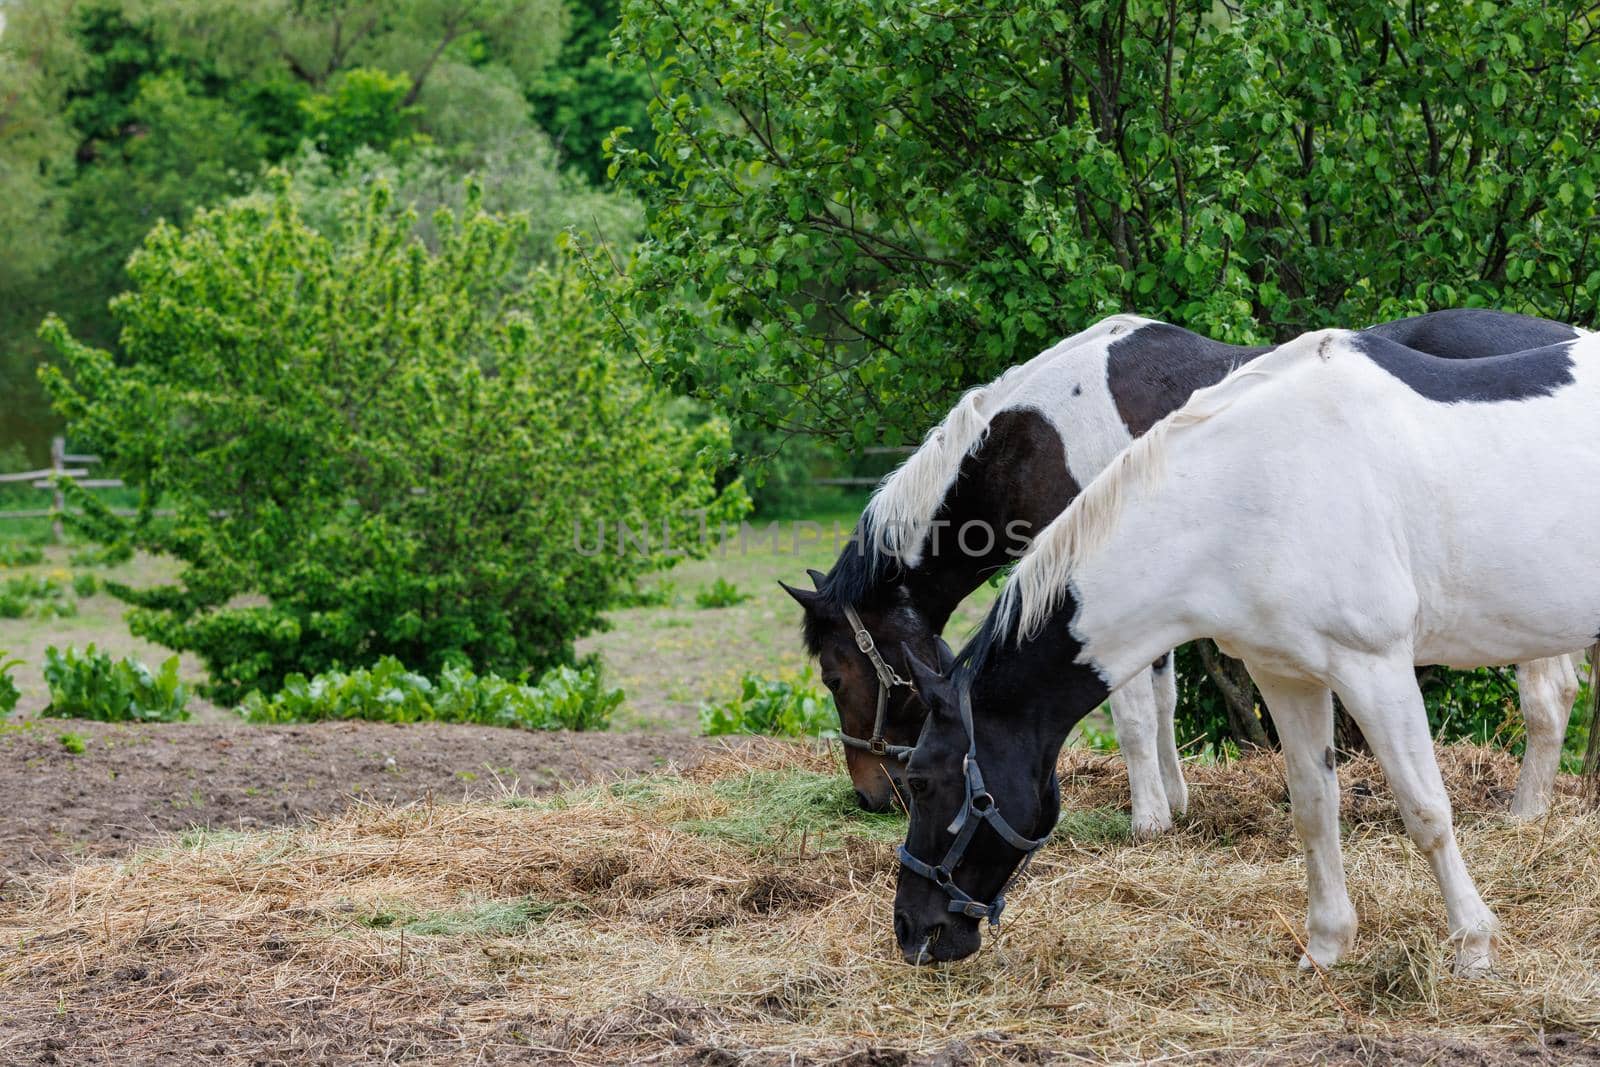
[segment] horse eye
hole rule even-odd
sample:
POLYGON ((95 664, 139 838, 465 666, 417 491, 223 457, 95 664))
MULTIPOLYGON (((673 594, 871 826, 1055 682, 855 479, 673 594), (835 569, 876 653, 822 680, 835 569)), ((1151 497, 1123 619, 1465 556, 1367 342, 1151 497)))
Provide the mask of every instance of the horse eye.
POLYGON ((910 792, 915 795, 919 795, 926 792, 929 784, 926 778, 919 777, 907 778, 906 784, 910 792))
POLYGON ((837 692, 842 681, 841 676, 833 675, 823 677, 824 684, 830 691, 837 692))

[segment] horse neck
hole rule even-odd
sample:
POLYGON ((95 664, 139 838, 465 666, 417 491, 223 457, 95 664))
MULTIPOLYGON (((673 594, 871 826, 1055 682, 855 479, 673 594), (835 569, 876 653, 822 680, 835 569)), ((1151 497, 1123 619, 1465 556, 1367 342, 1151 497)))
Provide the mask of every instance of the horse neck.
POLYGON ((986 709, 984 718, 1002 722, 1005 731, 1023 734, 1038 752, 1044 766, 1051 765, 1069 733, 1080 720, 1104 702, 1111 690, 1092 664, 1080 662, 1082 647, 1067 622, 1073 612, 1070 603, 1036 635, 1020 641, 1014 633, 995 638, 984 663, 971 680, 974 705, 986 709))
POLYGON ((1075 556, 1060 604, 1037 631, 1069 632, 1079 647, 1077 655, 1112 689, 1118 688, 1171 649, 1202 634, 1199 619, 1214 623, 1231 600, 1217 584, 1215 559, 1229 558, 1227 546, 1216 543, 1223 535, 1193 513, 1176 493, 1132 485, 1126 487, 1118 512, 1103 533, 1075 556))

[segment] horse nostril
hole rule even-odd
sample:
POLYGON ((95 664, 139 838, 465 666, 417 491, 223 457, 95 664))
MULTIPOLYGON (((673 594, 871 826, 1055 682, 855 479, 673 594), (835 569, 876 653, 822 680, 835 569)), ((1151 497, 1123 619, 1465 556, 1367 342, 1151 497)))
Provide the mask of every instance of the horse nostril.
POLYGON ((855 792, 855 796, 860 807, 866 810, 872 810, 872 805, 866 794, 858 788, 855 792))
POLYGON ((911 934, 909 920, 903 912, 896 912, 894 919, 894 927, 897 943, 903 947, 908 945, 911 934))

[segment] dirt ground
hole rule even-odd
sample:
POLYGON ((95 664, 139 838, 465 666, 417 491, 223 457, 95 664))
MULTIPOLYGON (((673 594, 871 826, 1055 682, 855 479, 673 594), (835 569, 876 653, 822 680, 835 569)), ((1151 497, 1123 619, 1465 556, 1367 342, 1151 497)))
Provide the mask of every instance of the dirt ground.
POLYGON ((483 727, 336 722, 283 726, 231 724, 107 724, 69 720, 26 720, 0 728, 0 878, 12 881, 77 858, 116 854, 156 834, 192 828, 249 829, 335 813, 355 801, 387 804, 548 791, 561 785, 691 763, 716 743, 681 733, 541 733, 483 727), (69 752, 63 734, 82 741, 83 753, 69 752))
MULTIPOLYGON (((260 827, 328 814, 361 800, 386 803, 545 791, 559 783, 695 763, 715 746, 682 734, 535 734, 478 728, 341 723, 286 727, 183 725, 119 727, 73 722, 13 726, 0 736, 0 849, 12 882, 0 895, 0 913, 25 905, 34 884, 59 873, 75 857, 124 854, 139 843, 188 826, 260 827), (71 755, 58 739, 68 729, 84 739, 85 752, 71 755)), ((269 1065, 634 1063, 732 1065, 848 1064, 857 1067, 960 1067, 1004 1063, 1103 1062, 1095 1050, 982 1033, 917 1056, 846 1033, 825 1049, 755 1048, 737 1042, 738 1013, 682 997, 654 993, 620 1010, 572 1011, 582 989, 504 1020, 488 1035, 471 1023, 483 1006, 467 994, 445 998, 440 1012, 387 1020, 338 991, 262 1010, 205 984, 170 957, 204 957, 216 949, 205 939, 158 922, 150 933, 147 959, 83 970, 81 979, 65 986, 42 970, 25 1003, 0 1004, 0 1064, 156 1065, 198 1063, 269 1065)), ((1175 1048, 1167 1060, 1212 1064, 1469 1065, 1600 1064, 1600 1044, 1563 1033, 1486 1034, 1481 1042, 1416 1034, 1403 1038, 1334 1033, 1267 1046, 1187 1053, 1175 1048)), ((298 957, 304 946, 287 933, 261 941, 253 958, 266 972, 298 957)), ((366 981, 403 997, 418 994, 405 980, 404 940, 399 963, 380 959, 366 981)), ((1466 803, 1498 805, 1491 775, 1466 803)), ((0 945, 0 961, 10 951, 48 951, 48 936, 35 945, 0 945)), ((1098 759, 1091 768, 1118 777, 1118 760, 1098 759)), ((1288 839, 1288 828, 1274 824, 1268 837, 1288 839)), ((1091 789, 1093 774, 1074 787, 1091 789)))

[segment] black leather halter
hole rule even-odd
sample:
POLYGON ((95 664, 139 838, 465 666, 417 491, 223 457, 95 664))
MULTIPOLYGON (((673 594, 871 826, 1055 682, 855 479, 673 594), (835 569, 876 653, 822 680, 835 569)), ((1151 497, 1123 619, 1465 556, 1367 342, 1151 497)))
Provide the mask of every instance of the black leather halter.
POLYGON ((998 813, 993 796, 986 790, 978 763, 969 690, 963 687, 959 696, 960 713, 969 741, 968 751, 962 759, 966 798, 962 810, 948 829, 957 837, 938 865, 931 865, 916 857, 902 844, 897 851, 898 860, 910 871, 934 882, 952 898, 947 910, 977 919, 987 919, 991 926, 998 926, 1005 904, 1005 894, 1030 863, 1034 855, 1049 839, 1049 833, 1035 840, 1021 835, 998 813), (953 875, 979 827, 986 821, 1006 842, 1024 853, 1021 863, 1001 887, 991 904, 978 901, 955 884, 953 875))
POLYGON ((843 612, 852 628, 858 649, 868 657, 875 670, 879 683, 876 714, 872 737, 866 741, 841 732, 837 735, 844 745, 866 751, 879 756, 886 756, 902 761, 909 759, 913 747, 888 744, 884 736, 887 709, 891 691, 896 686, 915 688, 911 681, 898 676, 881 656, 870 633, 865 627, 853 606, 844 604, 843 612))

